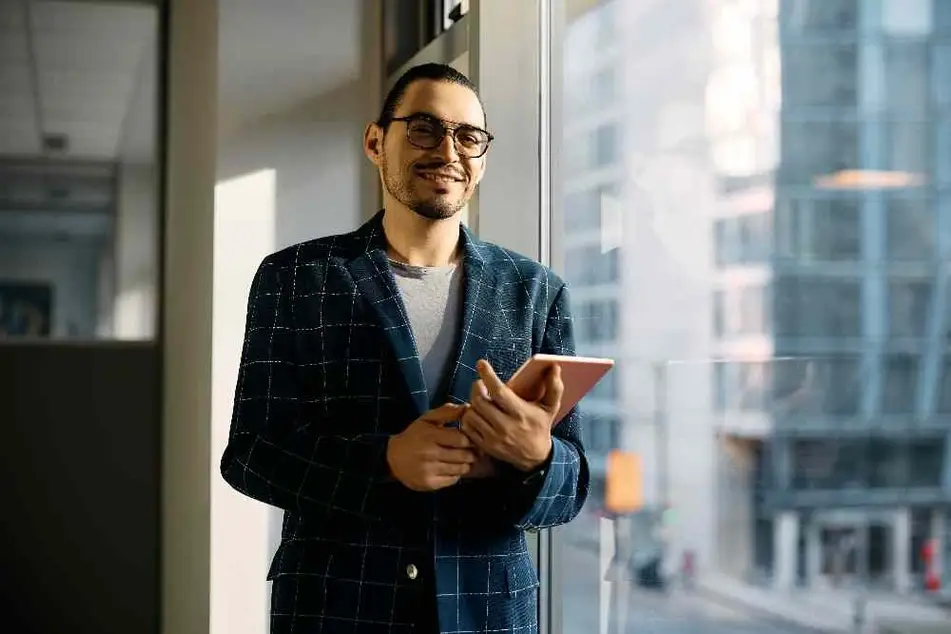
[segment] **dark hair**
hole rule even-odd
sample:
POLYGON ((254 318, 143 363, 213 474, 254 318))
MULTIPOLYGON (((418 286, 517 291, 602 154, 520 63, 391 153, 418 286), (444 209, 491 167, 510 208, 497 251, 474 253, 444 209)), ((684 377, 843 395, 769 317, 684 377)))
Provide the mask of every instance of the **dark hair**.
POLYGON ((387 94, 383 103, 379 117, 376 123, 385 130, 390 124, 395 116, 395 112, 410 86, 415 82, 423 80, 443 81, 457 84, 466 87, 474 93, 483 107, 483 113, 485 117, 485 110, 475 84, 465 75, 448 65, 439 63, 424 63, 410 68, 399 77, 387 94))

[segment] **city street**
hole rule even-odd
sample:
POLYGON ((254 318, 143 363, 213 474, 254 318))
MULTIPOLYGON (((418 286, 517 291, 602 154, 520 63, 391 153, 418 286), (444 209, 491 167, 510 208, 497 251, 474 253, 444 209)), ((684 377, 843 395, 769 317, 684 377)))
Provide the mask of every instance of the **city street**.
MULTIPOLYGON (((627 611, 623 634, 815 634, 811 631, 782 623, 765 620, 759 615, 748 613, 739 606, 728 606, 699 595, 678 589, 665 594, 636 587, 627 589, 624 603, 627 611)), ((599 582, 597 553, 591 549, 565 545, 563 567, 564 573, 562 590, 564 615, 564 630, 566 634, 585 633, 598 634, 602 586, 599 582)), ((609 612, 616 619, 623 611, 612 605, 609 612)), ((612 625, 608 634, 619 634, 612 625)))

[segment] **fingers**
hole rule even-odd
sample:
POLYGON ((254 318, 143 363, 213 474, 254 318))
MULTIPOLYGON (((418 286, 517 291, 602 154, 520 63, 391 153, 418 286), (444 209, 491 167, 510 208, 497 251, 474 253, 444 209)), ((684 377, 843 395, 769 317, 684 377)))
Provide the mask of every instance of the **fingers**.
POLYGON ((483 359, 477 362, 476 369, 482 381, 476 382, 473 391, 478 393, 480 397, 489 399, 502 411, 513 414, 517 411, 519 400, 497 375, 489 362, 483 359))
POLYGON ((437 478, 449 477, 458 479, 458 478, 467 474, 472 468, 471 464, 440 463, 434 466, 434 470, 433 475, 437 478))
POLYGON ((442 447, 452 449, 468 449, 472 447, 470 440, 462 433, 458 429, 437 427, 432 429, 432 437, 436 444, 442 447))
POLYGON ((441 424, 458 420, 465 410, 465 404, 447 403, 439 407, 431 410, 422 415, 420 419, 429 422, 441 424))
POLYGON ((495 433, 492 426, 481 414, 474 410, 470 409, 464 416, 462 428, 462 433, 473 443, 478 446, 482 447, 491 439, 495 437, 495 433))
POLYGON ((547 412, 554 413, 560 405, 564 392, 564 384, 561 377, 561 368, 559 364, 554 364, 546 375, 545 387, 544 392, 538 402, 547 412))
POLYGON ((441 463, 457 465, 471 465, 477 461, 477 457, 472 450, 460 449, 454 449, 438 448, 438 450, 434 455, 434 459, 441 463))

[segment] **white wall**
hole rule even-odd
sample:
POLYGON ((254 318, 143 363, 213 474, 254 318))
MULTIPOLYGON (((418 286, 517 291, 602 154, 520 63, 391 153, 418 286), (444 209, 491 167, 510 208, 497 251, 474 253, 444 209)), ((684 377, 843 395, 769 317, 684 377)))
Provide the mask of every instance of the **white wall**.
POLYGON ((239 0, 222 0, 220 9, 218 182, 215 200, 212 415, 212 633, 255 634, 265 633, 269 600, 265 574, 279 536, 281 513, 233 491, 217 474, 217 462, 226 444, 245 322, 249 286, 256 267, 265 255, 291 243, 354 229, 378 208, 378 182, 362 151, 363 129, 381 105, 378 2, 279 0, 265 4, 239 0))

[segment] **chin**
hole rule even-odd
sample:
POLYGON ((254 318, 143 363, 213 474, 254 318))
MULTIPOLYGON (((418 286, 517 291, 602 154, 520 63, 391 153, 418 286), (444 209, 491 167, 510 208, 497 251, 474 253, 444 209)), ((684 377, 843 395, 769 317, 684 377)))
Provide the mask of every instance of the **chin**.
POLYGON ((414 212, 423 217, 430 220, 446 220, 455 217, 465 205, 450 205, 435 203, 423 203, 410 207, 414 212))

